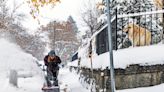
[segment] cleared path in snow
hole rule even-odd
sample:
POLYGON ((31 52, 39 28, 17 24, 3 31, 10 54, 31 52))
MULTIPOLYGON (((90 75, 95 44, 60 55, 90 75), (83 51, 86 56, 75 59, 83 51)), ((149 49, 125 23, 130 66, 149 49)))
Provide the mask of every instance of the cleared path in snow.
POLYGON ((82 87, 82 86, 79 81, 79 76, 71 72, 70 72, 68 68, 62 68, 61 70, 60 68, 58 79, 59 77, 59 83, 61 91, 59 92, 64 92, 65 89, 66 91, 67 92, 90 92, 90 91, 82 87))

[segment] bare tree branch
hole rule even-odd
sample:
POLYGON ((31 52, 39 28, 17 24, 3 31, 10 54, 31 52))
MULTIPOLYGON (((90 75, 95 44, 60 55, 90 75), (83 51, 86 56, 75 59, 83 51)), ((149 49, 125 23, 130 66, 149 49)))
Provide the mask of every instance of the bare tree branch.
POLYGON ((97 19, 99 15, 99 13, 96 7, 96 2, 94 0, 92 1, 90 0, 84 4, 83 7, 85 8, 82 8, 81 18, 86 27, 88 27, 88 31, 89 31, 91 35, 93 35, 96 29, 97 21, 97 19))

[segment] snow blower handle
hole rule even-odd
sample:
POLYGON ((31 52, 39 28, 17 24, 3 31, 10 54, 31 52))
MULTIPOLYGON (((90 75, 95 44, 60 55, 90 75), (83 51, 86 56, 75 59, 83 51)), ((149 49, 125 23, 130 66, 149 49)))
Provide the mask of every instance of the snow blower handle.
POLYGON ((45 72, 46 72, 47 66, 43 65, 42 71, 45 72))

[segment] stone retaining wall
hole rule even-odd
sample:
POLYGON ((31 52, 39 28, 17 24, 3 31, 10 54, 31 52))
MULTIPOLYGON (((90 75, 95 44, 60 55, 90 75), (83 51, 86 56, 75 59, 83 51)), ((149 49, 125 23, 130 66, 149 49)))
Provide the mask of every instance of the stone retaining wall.
MULTIPOLYGON (((142 66, 138 64, 134 64, 136 65, 131 65, 129 66, 125 69, 115 69, 115 74, 116 88, 117 90, 130 88, 145 87, 157 85, 163 83, 164 83, 164 65, 152 65, 142 66)), ((104 70, 96 69, 98 70, 93 70, 93 78, 95 81, 94 80, 96 91, 97 92, 110 92, 110 71, 108 68, 104 70)), ((91 78, 92 80, 91 70, 88 68, 84 68, 70 67, 73 68, 78 71, 77 72, 78 74, 79 72, 81 76, 83 76, 82 80, 89 84, 91 83, 90 80, 91 78)))

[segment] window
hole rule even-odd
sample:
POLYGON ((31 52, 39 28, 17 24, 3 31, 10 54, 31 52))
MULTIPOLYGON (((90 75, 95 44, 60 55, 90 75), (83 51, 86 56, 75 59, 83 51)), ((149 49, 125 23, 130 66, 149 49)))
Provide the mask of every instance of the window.
MULTIPOLYGON (((99 56, 101 54, 109 51, 109 47, 108 34, 108 27, 105 27, 96 37, 96 52, 99 56)), ((115 29, 114 25, 112 25, 112 35, 113 45, 113 49, 117 50, 115 49, 117 49, 117 36, 116 27, 115 29)))
POLYGON ((98 55, 106 52, 109 51, 108 40, 108 34, 107 27, 103 29, 96 37, 96 52, 98 55))
POLYGON ((72 61, 79 59, 78 58, 78 53, 74 54, 72 57, 72 61))

